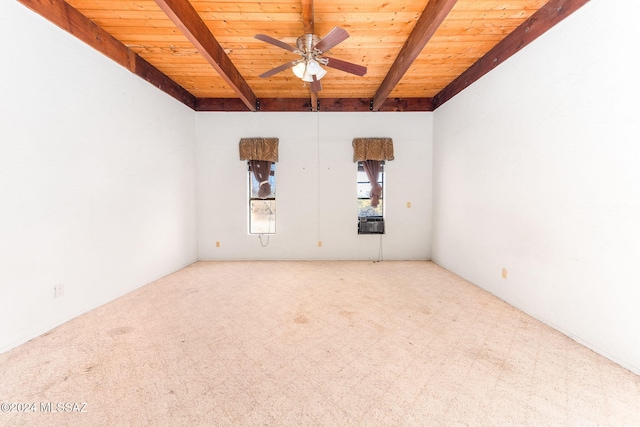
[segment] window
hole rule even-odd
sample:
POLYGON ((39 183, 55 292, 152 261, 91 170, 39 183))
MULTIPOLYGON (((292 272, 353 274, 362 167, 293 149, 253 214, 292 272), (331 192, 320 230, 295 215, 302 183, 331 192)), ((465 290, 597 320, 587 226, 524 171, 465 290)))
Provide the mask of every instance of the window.
POLYGON ((253 161, 248 161, 249 199, 249 234, 275 234, 276 193, 275 170, 275 162, 270 162, 270 170, 268 178, 268 183, 270 187, 270 193, 264 197, 259 197, 259 192, 261 185, 256 178, 252 170, 252 164, 257 164, 253 161))
MULTIPOLYGON (((363 161, 358 161, 357 180, 357 195, 358 217, 383 217, 383 194, 380 194, 378 206, 372 206, 372 201, 370 195, 372 185, 364 168, 363 161)), ((378 176, 378 183, 384 190, 384 161, 380 161, 380 170, 378 176)))

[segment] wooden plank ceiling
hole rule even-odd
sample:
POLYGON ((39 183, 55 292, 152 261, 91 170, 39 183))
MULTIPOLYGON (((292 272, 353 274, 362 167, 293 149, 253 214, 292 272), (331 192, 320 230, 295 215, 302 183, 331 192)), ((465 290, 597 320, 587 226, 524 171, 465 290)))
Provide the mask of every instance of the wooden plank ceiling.
POLYGON ((442 104, 588 1, 580 0, 273 0, 266 1, 224 0, 17 0, 196 110, 225 111, 430 111, 442 104), (309 32, 322 37, 335 27, 344 28, 350 36, 323 55, 367 67, 364 77, 326 66, 327 74, 321 81, 322 89, 315 93, 288 68, 268 78, 259 78, 261 74, 301 56, 255 38, 255 34, 264 34, 293 46, 299 36, 309 32))

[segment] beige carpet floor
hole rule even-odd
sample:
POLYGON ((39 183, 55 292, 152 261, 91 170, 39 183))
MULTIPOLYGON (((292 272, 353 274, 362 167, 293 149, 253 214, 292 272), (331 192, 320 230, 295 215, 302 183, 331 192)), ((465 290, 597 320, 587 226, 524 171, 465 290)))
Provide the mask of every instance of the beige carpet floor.
POLYGON ((1 426, 342 426, 640 426, 640 378, 447 271, 430 262, 251 262, 199 262, 71 321, 19 347, 0 355, 1 426))

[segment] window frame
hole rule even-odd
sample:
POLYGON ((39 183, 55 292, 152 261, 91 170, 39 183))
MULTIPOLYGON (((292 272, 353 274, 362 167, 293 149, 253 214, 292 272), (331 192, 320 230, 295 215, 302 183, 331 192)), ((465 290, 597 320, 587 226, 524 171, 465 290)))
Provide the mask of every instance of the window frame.
POLYGON ((364 170, 363 161, 357 161, 356 191, 357 201, 358 218, 367 217, 371 217, 384 218, 384 210, 385 188, 386 162, 382 159, 378 182, 382 187, 382 193, 379 199, 379 204, 377 208, 371 206, 370 190, 371 184, 364 170), (361 192, 360 187, 363 185, 368 185, 367 197, 360 197, 361 192), (362 214, 365 209, 370 214, 362 214), (366 180, 362 182, 361 177, 364 177, 366 180), (368 204, 363 204, 363 201, 368 201, 368 204))
POLYGON ((247 160, 248 192, 248 234, 253 235, 269 235, 276 234, 276 183, 275 176, 276 162, 271 162, 271 168, 269 178, 269 182, 271 186, 271 192, 269 196, 263 199, 257 196, 259 185, 251 169, 251 163, 247 160), (269 205, 269 225, 267 229, 262 229, 254 231, 254 228, 258 228, 259 221, 254 216, 254 206, 260 203, 266 203, 269 205))

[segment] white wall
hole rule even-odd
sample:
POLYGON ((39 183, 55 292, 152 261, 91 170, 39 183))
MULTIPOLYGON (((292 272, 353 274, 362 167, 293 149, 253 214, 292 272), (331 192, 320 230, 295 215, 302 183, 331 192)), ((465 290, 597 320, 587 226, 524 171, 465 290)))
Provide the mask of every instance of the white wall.
POLYGON ((635 57, 640 4, 634 0, 592 1, 533 43, 437 110, 434 115, 434 219, 433 260, 628 368, 640 374, 640 168, 640 89, 635 57), (508 279, 501 279, 502 268, 507 268, 508 279))
POLYGON ((195 159, 195 112, 184 106, 14 1, 2 1, 0 5, 0 38, 9 42, 3 47, 0 79, 0 352, 30 339, 79 314, 113 299, 196 260, 195 159), (64 296, 53 299, 53 289, 58 284, 64 284, 64 296))
POLYGON ((432 113, 310 113, 201 113, 197 114, 198 161, 199 259, 354 259, 377 260, 381 243, 383 259, 430 259, 431 185, 432 113), (276 234, 270 237, 268 246, 263 247, 257 236, 248 234, 247 219, 248 196, 246 162, 239 161, 238 144, 241 137, 279 137, 279 161, 276 166, 277 197, 276 234), (386 162, 385 208, 386 232, 385 236, 357 235, 356 183, 356 165, 353 161, 352 141, 354 137, 391 137, 394 141, 395 160, 386 162), (323 247, 317 247, 320 239, 323 247))

